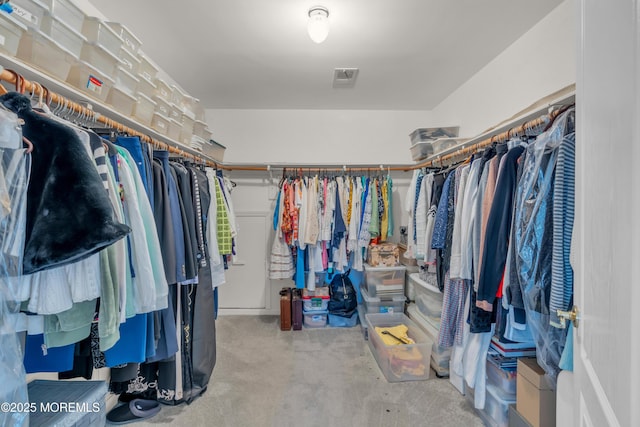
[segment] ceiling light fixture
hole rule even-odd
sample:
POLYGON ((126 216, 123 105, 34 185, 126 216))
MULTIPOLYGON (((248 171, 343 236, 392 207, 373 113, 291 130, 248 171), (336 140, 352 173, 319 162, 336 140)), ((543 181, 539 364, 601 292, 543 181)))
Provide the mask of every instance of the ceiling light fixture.
POLYGON ((316 43, 320 44, 327 38, 329 30, 329 23, 328 19, 329 13, 328 9, 322 6, 315 6, 310 8, 308 14, 309 18, 308 25, 308 33, 311 39, 316 43))

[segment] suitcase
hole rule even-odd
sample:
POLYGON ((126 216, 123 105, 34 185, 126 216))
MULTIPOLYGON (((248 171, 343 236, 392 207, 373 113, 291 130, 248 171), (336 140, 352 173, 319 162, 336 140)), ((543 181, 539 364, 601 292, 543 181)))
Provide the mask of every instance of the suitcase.
POLYGON ((291 330, 292 324, 291 307, 292 309, 291 292, 291 288, 285 286, 280 292, 280 329, 283 331, 287 331, 291 330))
POLYGON ((293 330, 301 330, 303 322, 303 303, 301 289, 292 289, 292 320, 293 330))

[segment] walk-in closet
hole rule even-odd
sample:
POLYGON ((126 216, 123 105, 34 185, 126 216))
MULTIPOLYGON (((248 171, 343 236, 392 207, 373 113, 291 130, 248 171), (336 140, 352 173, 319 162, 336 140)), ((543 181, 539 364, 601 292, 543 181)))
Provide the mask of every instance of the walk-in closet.
POLYGON ((640 297, 635 281, 640 275, 639 174, 640 148, 640 3, 636 0, 447 1, 443 0, 258 1, 0 0, 0 426, 190 425, 199 426, 471 427, 640 426, 638 350, 640 319, 634 304, 640 297))

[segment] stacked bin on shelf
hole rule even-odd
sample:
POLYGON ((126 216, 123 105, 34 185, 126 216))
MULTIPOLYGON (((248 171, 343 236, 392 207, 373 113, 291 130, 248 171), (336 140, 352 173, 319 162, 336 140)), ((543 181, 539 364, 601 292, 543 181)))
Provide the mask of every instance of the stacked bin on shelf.
POLYGON ((78 59, 84 38, 77 29, 70 26, 57 16, 52 16, 50 5, 36 0, 15 0, 11 2, 14 9, 12 16, 30 29, 22 35, 16 54, 17 57, 33 65, 48 74, 61 80, 66 80, 73 65, 78 59))
MULTIPOLYGON (((325 280, 326 274, 325 272, 314 273, 315 290, 312 291, 305 288, 302 291, 303 324, 309 328, 318 328, 326 326, 328 318, 328 313, 327 309, 329 301, 329 289, 326 285, 325 280)), ((305 275, 305 284, 308 280, 308 271, 305 275)))
POLYGON ((16 56, 20 40, 27 29, 26 25, 21 22, 17 19, 10 15, 5 13, 0 13, 0 34, 3 34, 0 38, 0 52, 7 53, 12 56, 16 56))

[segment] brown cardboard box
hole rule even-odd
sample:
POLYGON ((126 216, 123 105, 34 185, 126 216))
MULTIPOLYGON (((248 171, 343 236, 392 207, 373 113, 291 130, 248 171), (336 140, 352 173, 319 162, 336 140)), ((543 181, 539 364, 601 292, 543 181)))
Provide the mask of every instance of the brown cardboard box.
POLYGON ((534 427, 551 427, 555 426, 556 414, 556 394, 551 385, 545 376, 545 372, 537 363, 535 358, 519 358, 517 370, 517 400, 516 407, 518 412, 534 427))
POLYGON ((515 403, 514 404, 509 405, 509 427, 532 427, 532 425, 517 411, 515 403))
POLYGON ((380 266, 390 267, 399 265, 399 249, 397 245, 392 243, 384 243, 376 245, 370 245, 368 249, 368 258, 367 263, 373 267, 380 266))

